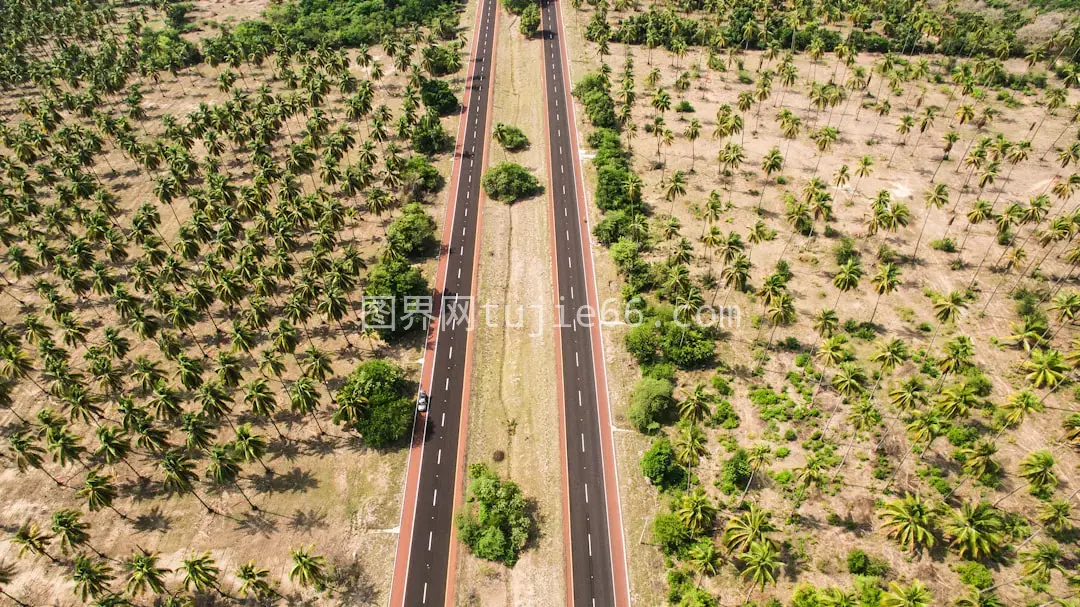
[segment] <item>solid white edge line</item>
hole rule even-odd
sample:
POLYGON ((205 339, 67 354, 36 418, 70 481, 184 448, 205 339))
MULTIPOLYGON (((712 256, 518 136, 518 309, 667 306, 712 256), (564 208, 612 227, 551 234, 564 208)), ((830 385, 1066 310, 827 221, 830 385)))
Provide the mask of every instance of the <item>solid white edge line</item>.
MULTIPOLYGON (((604 371, 603 381, 605 398, 609 401, 607 422, 609 426, 608 433, 614 425, 610 401, 610 393, 608 385, 608 374, 606 360, 606 356, 601 356, 602 367, 604 371)), ((624 526, 620 524, 619 532, 622 537, 623 553, 623 567, 626 574, 626 594, 629 600, 630 594, 629 567, 628 565, 624 526)), ((617 452, 614 445, 614 438, 612 435, 613 458, 613 469, 617 487, 620 487, 617 452)), ((584 220, 591 235, 591 221, 588 211, 588 193, 583 191, 581 195, 586 211, 584 220)), ((571 82, 573 82, 572 66, 563 52, 563 60, 566 61, 567 72, 571 82)), ((603 347, 604 341, 602 326, 598 326, 598 332, 600 339, 601 354, 605 351, 603 347)), ((591 272, 593 287, 599 298, 594 265, 591 272)), ((617 490, 615 498, 621 521, 621 497, 617 490)), ((592 243, 591 238, 583 238, 587 242, 590 258, 592 255, 592 243)), ((571 103, 570 108, 576 125, 577 120, 575 104, 571 103)), ((605 489, 604 493, 605 509, 605 520, 607 516, 607 507, 608 493, 605 489)), ((561 16, 561 3, 556 3, 554 10, 561 16)), ((558 30, 563 31, 562 19, 557 19, 558 30)), ((564 51, 563 36, 559 36, 560 49, 564 51)), ((575 167, 579 166, 581 161, 580 155, 576 155, 575 167)), ((615 588, 614 571, 614 565, 612 571, 612 583, 615 588)), ((601 460, 603 463, 603 449, 600 449, 601 460)), ((610 521, 607 522, 610 536, 610 521)), ((609 553, 612 547, 609 541, 609 553)), ((583 175, 581 180, 584 185, 583 175)))

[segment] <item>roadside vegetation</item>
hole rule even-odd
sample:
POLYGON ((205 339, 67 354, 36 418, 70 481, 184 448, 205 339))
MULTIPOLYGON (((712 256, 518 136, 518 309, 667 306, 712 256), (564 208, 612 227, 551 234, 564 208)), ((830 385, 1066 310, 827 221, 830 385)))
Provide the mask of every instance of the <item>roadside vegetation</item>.
POLYGON ((536 177, 526 168, 519 164, 512 162, 503 162, 489 168, 483 177, 482 184, 488 196, 495 200, 510 203, 540 194, 543 189, 536 177))
POLYGON ((399 3, 396 7, 315 2, 274 4, 261 19, 228 26, 192 22, 202 3, 125 6, 60 1, 6 3, 0 9, 0 193, 0 298, 0 427, 4 466, 0 584, 13 604, 180 605, 219 602, 354 604, 383 601, 396 535, 383 532, 398 522, 405 445, 411 426, 425 312, 406 305, 405 298, 430 295, 438 195, 444 185, 450 136, 443 125, 456 119, 461 62, 456 3, 399 3), (388 297, 384 307, 363 298, 388 297))
POLYGON ((493 138, 507 151, 514 152, 526 149, 529 145, 529 140, 523 131, 516 126, 500 123, 493 128, 493 138))
POLYGON ((458 515, 457 525, 462 541, 476 556, 512 567, 536 530, 528 502, 516 483, 502 479, 484 463, 476 463, 469 467, 468 493, 466 510, 458 515))
POLYGON ((586 125, 597 220, 592 234, 608 251, 620 294, 640 322, 611 329, 617 338, 613 383, 620 420, 645 437, 645 449, 623 452, 647 481, 649 497, 624 489, 624 504, 659 504, 659 510, 623 513, 628 522, 647 521, 645 555, 631 557, 634 594, 675 605, 932 605, 1071 604, 1076 594, 1076 509, 1080 408, 1075 371, 1080 357, 1073 311, 1078 309, 1076 184, 1078 98, 1076 16, 1057 12, 1058 32, 1032 34, 1037 12, 1009 6, 991 16, 950 5, 892 4, 692 5, 680 10, 601 1, 579 4, 574 29, 589 42, 578 55, 586 67, 573 89, 586 125))

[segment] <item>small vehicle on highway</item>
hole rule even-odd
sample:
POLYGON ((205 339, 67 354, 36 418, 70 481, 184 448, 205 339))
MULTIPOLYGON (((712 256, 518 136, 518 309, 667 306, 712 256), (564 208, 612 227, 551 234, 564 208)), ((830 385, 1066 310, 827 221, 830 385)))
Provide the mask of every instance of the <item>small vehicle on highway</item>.
POLYGON ((425 391, 420 390, 417 399, 417 408, 418 412, 424 413, 428 410, 429 398, 425 391))

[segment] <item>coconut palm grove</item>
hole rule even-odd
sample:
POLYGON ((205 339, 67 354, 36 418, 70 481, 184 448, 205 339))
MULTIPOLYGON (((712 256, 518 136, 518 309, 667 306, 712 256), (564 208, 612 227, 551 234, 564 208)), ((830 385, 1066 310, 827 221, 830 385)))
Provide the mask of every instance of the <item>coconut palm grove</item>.
MULTIPOLYGON (((624 529, 631 600, 637 605, 795 607, 1080 606, 1080 7, 1074 0, 568 0, 562 10, 599 293, 638 317, 603 327, 624 529)), ((475 0, 0 1, 0 603, 21 606, 384 605, 388 602, 426 332, 424 322, 381 325, 368 319, 413 314, 405 301, 430 295, 436 281, 474 25, 475 0)), ((502 450, 470 457, 454 558, 479 561, 488 580, 528 586, 552 545, 562 567, 563 512, 539 507, 512 482, 531 471, 502 463, 502 450)), ((547 205, 547 167, 517 163, 547 145, 546 132, 496 116, 492 139, 506 151, 486 165, 486 206, 547 205)), ((502 0, 498 62, 540 55, 545 25, 534 2, 502 0)), ((527 97, 541 115, 540 73, 501 83, 496 69, 495 93, 527 97)), ((448 600, 456 605, 528 604, 472 592, 466 576, 448 600)), ((506 248, 485 231, 481 250, 506 248)))

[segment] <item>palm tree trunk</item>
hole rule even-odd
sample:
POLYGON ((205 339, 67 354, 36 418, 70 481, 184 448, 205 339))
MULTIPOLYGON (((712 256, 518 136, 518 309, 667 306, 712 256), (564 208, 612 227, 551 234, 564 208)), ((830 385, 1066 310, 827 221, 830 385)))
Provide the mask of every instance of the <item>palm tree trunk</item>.
POLYGON ((999 504, 1016 493, 1020 490, 1031 485, 1029 481, 1018 486, 1004 496, 993 502, 992 506, 996 508, 999 504))
POLYGON ((30 607, 32 606, 16 598, 4 590, 0 588, 0 595, 6 597, 19 607, 30 607))
POLYGON ((911 258, 912 264, 917 263, 917 253, 932 209, 928 206, 916 242, 911 258))
POLYGON ((214 514, 219 514, 210 506, 209 506, 199 494, 198 492, 193 489, 190 492, 196 499, 209 513, 214 514))

